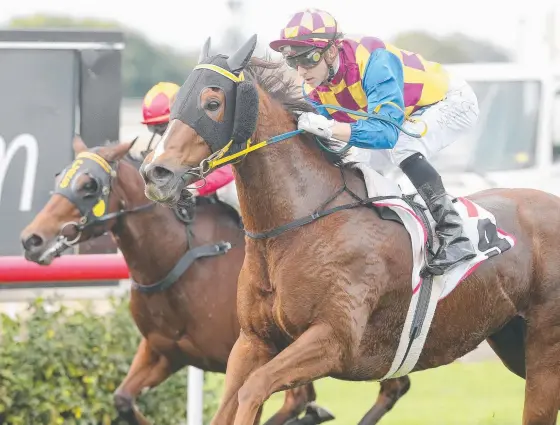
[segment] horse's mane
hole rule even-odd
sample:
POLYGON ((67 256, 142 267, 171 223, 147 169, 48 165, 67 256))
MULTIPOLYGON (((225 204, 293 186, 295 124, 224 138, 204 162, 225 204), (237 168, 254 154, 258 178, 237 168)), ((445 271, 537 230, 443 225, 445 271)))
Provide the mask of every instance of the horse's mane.
MULTIPOLYGON (((294 76, 289 73, 283 62, 273 61, 266 57, 262 58, 252 57, 249 63, 245 69, 246 74, 256 83, 272 98, 280 103, 284 109, 291 113, 296 121, 297 119, 297 112, 317 112, 312 104, 306 101, 302 91, 301 86, 297 84, 294 76)), ((347 154, 336 154, 323 151, 328 161, 334 164, 340 165, 347 154)), ((342 147, 340 143, 318 137, 323 145, 330 149, 338 150, 342 147)), ((315 136, 308 133, 304 133, 300 136, 308 143, 316 143, 315 136)))

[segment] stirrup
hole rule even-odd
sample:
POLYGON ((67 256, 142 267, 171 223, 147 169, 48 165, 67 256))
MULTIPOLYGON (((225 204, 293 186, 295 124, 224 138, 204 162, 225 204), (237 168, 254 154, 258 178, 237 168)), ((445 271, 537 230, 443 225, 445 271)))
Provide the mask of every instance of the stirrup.
POLYGON ((420 270, 420 274, 419 272, 421 278, 427 278, 430 276, 440 276, 444 274, 444 271, 438 266, 433 266, 428 263, 425 263, 424 267, 420 270))
MULTIPOLYGON (((423 279, 431 275, 436 276, 440 276, 462 263, 469 261, 477 256, 477 252, 473 252, 465 255, 460 259, 449 265, 443 266, 439 265, 435 265, 433 262, 438 256, 441 252, 442 247, 440 246, 435 254, 430 255, 430 259, 426 254, 425 257, 425 263, 424 267, 420 270, 420 275, 423 279)), ((471 242, 467 237, 462 237, 453 241, 464 240, 471 242)))

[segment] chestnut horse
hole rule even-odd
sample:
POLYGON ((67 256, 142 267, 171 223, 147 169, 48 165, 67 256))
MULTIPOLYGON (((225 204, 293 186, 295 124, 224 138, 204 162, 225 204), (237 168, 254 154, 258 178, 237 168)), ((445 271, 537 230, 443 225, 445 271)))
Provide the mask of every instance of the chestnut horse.
MULTIPOLYGON (((297 112, 314 110, 301 96, 301 88, 285 79, 273 63, 251 57, 257 41, 255 35, 232 55, 208 55, 208 42, 202 50, 201 59, 180 90, 171 114, 169 128, 154 151, 146 157, 140 171, 146 183, 146 195, 154 201, 171 204, 180 199, 181 189, 211 169, 232 161, 247 238, 245 260, 239 276, 237 310, 242 330, 228 361, 223 399, 212 425, 253 425, 260 406, 271 394, 327 376, 345 380, 381 380, 389 370, 396 352, 411 298, 412 249, 409 234, 400 223, 382 218, 370 205, 355 200, 368 198, 362 174, 333 153, 333 144, 296 130, 297 112)), ((473 350, 486 338, 509 369, 526 379, 523 425, 555 425, 560 404, 560 310, 556 304, 560 294, 560 197, 531 189, 494 189, 468 197, 495 215, 498 225, 516 238, 516 247, 485 261, 438 305, 422 353, 412 372, 446 365, 473 350)))
MULTIPOLYGON (((138 170, 140 163, 128 154, 131 143, 112 144, 88 150, 81 139, 74 138, 74 151, 82 163, 74 162, 60 175, 60 185, 70 170, 75 170, 61 197, 60 186, 44 208, 22 232, 21 236, 26 256, 29 260, 47 265, 69 245, 97 237, 107 231, 111 231, 129 267, 134 283, 130 296, 130 307, 133 319, 143 336, 128 374, 113 396, 120 420, 130 424, 149 424, 133 402, 143 389, 155 387, 184 366, 192 365, 207 371, 225 373, 228 356, 239 334, 239 324, 236 314, 237 277, 244 258, 244 240, 237 212, 214 197, 198 197, 195 204, 172 209, 149 202, 144 195, 144 186, 138 170), (185 252, 205 254, 184 272, 176 271, 174 278, 164 283, 163 278, 184 256, 185 252), (105 197, 107 208, 97 218, 88 214, 100 193, 105 197), (81 217, 87 217, 96 224, 76 235, 67 223, 81 223, 81 217), (75 239, 69 244, 61 244, 58 235, 63 227, 67 239, 75 239), (225 254, 227 247, 221 241, 232 243, 231 250, 225 254), (100 164, 111 167, 105 170, 100 164)), ((291 425, 314 425, 333 418, 329 413, 314 403, 315 395, 312 383, 286 392, 285 402, 281 409, 267 421, 267 425, 282 424, 306 410, 306 415, 291 425)), ((377 401, 367 417, 375 423, 409 387, 408 377, 387 381, 382 387, 377 401)))

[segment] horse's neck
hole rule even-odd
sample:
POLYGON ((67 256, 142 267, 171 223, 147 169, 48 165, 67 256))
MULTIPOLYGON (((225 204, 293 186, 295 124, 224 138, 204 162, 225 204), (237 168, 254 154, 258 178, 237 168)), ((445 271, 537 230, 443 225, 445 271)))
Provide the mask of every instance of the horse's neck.
MULTIPOLYGON (((264 231, 311 214, 339 190, 343 185, 341 170, 329 162, 317 147, 308 142, 305 143, 298 138, 262 148, 248 155, 236 168, 236 183, 243 219, 247 230, 254 232, 264 231)), ((364 188, 353 173, 345 171, 348 185, 361 196, 365 195, 364 188)), ((353 201, 345 192, 332 201, 326 208, 353 201)), ((268 135, 269 137, 280 133, 268 135)))
MULTIPOLYGON (((185 225, 178 221, 174 216, 174 212, 169 208, 158 204, 148 210, 137 212, 127 213, 121 219, 121 224, 114 233, 117 243, 130 270, 132 279, 142 285, 153 284, 164 277, 187 250, 187 241, 185 225)), ((125 194, 126 209, 131 210, 148 202, 143 193, 138 193, 138 189, 126 187, 130 182, 122 184, 121 189, 125 194)))

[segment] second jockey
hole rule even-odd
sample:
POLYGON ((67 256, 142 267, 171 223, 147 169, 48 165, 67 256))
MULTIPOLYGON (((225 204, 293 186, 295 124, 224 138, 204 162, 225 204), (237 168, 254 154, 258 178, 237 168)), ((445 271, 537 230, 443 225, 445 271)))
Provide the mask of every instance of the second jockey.
MULTIPOLYGON (((303 81, 303 93, 318 113, 307 112, 299 115, 298 128, 326 138, 333 138, 366 150, 383 150, 392 162, 402 169, 425 202, 437 224, 436 231, 441 245, 427 270, 439 276, 459 262, 476 257, 473 245, 463 233, 463 223, 443 185, 440 175, 428 161, 429 157, 450 144, 473 127, 477 121, 479 112, 476 95, 468 84, 456 75, 452 75, 438 63, 428 61, 417 54, 405 51, 374 37, 345 38, 339 31, 336 20, 326 11, 308 9, 294 14, 282 30, 280 39, 271 42, 270 47, 282 54, 288 66, 296 70, 303 81), (397 130, 395 126, 383 121, 354 115, 321 105, 333 105, 390 118, 411 133, 425 133, 418 139, 397 130), (411 122, 417 117, 421 122, 411 122)), ((373 155, 365 155, 370 166, 373 155)))
MULTIPOLYGON (((141 123, 147 125, 148 129, 152 134, 147 150, 149 150, 153 140, 156 135, 162 136, 165 132, 168 126, 171 107, 180 88, 177 84, 169 82, 159 82, 150 89, 146 94, 143 101, 142 108, 143 119, 141 123)), ((196 196, 206 196, 215 193, 220 200, 235 208, 240 215, 240 210, 234 178, 232 166, 226 165, 208 174, 205 178, 205 183, 201 181, 195 182, 196 189, 190 189, 191 193, 196 196)))

